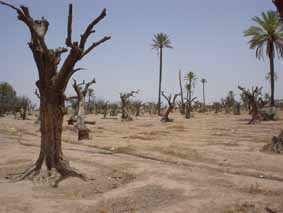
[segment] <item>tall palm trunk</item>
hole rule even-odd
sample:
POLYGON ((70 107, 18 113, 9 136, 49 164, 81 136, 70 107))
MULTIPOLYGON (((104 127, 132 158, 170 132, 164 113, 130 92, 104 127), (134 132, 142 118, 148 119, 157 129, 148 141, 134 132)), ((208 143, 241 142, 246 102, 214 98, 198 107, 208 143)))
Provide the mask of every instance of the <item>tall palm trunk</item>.
POLYGON ((190 119, 191 117, 192 105, 191 101, 191 97, 192 95, 190 91, 189 94, 189 99, 188 112, 188 117, 186 117, 190 119))
POLYGON ((187 99, 186 106, 185 117, 188 118, 189 118, 189 92, 187 89, 186 98, 187 99))
POLYGON ((205 112, 206 111, 205 98, 205 83, 203 83, 203 111, 205 112))
POLYGON ((160 51, 160 64, 159 79, 159 85, 158 100, 158 115, 160 115, 161 101, 161 90, 162 76, 162 72, 163 56, 163 49, 161 46, 160 51))
POLYGON ((275 106, 274 95, 274 49, 273 42, 270 42, 269 58, 270 62, 270 72, 271 94, 271 101, 270 105, 271 107, 275 106))

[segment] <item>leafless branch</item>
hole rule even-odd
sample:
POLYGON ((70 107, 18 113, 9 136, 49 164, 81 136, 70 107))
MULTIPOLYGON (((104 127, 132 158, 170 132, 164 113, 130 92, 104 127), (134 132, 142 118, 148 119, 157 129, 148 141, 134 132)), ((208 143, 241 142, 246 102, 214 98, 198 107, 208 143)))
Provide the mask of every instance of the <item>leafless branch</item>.
POLYGON ((98 41, 99 42, 95 42, 83 53, 82 57, 84 57, 85 56, 95 48, 101 44, 107 41, 108 40, 112 39, 111 38, 110 36, 105 36, 105 37, 98 41))
POLYGON ((103 9, 100 15, 91 22, 88 26, 85 31, 81 36, 80 45, 79 44, 80 49, 84 50, 85 46, 85 45, 90 34, 93 33, 93 29, 95 25, 99 23, 101 20, 105 18, 106 14, 106 9, 103 9))

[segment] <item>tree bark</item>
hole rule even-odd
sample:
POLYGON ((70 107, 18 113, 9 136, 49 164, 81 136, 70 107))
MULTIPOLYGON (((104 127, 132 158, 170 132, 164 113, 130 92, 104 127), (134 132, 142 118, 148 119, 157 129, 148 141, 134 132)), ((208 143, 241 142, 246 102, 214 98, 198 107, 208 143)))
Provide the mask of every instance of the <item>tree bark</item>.
POLYGON ((86 127, 85 122, 85 96, 81 96, 79 100, 78 121, 77 119, 78 131, 78 140, 88 140, 90 139, 89 132, 90 134, 90 130, 86 127))
POLYGON ((85 97, 83 96, 81 96, 79 100, 79 104, 78 117, 78 127, 79 129, 83 129, 86 128, 85 123, 85 97))
POLYGON ((164 122, 172 122, 173 120, 174 119, 170 119, 169 116, 169 115, 173 110, 175 106, 176 98, 181 94, 175 94, 172 100, 172 96, 170 94, 168 97, 163 93, 165 92, 162 92, 162 96, 167 100, 168 106, 167 110, 166 111, 162 116, 161 121, 164 122))
POLYGON ((203 83, 203 111, 205 112, 206 111, 205 98, 205 83, 203 83))
POLYGON ((181 76, 181 70, 179 70, 179 84, 180 88, 181 100, 181 113, 184 114, 185 112, 185 107, 184 103, 183 90, 181 76))
POLYGON ((191 113, 192 109, 191 102, 192 96, 191 98, 192 95, 190 90, 189 94, 189 98, 188 102, 189 100, 188 107, 188 118, 191 118, 191 113))
POLYGON ((271 101, 270 105, 271 107, 275 106, 274 95, 274 47, 272 42, 271 41, 269 53, 270 67, 270 75, 271 91, 271 101))
POLYGON ((50 95, 52 91, 42 91, 40 98, 41 102, 40 107, 41 123, 40 121, 41 128, 40 126, 41 132, 41 151, 36 165, 41 167, 43 162, 45 161, 47 169, 50 170, 54 168, 59 170, 61 166, 61 160, 63 160, 63 155, 61 143, 62 132, 63 118, 64 112, 63 114, 64 104, 64 97, 59 95, 56 97, 50 95))
POLYGON ((187 89, 186 98, 187 99, 186 106, 186 111, 185 116, 187 119, 190 118, 189 111, 189 92, 187 89))
POLYGON ((161 89, 162 79, 162 73, 163 57, 163 49, 161 46, 160 51, 160 63, 159 78, 159 85, 158 100, 158 114, 160 117, 161 105, 161 93, 162 87, 161 89))

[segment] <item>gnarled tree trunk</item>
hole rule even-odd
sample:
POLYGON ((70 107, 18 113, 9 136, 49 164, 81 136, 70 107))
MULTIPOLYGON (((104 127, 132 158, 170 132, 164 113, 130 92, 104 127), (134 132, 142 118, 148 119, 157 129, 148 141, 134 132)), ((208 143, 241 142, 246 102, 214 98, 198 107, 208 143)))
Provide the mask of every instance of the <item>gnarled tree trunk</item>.
POLYGON ((130 121, 134 120, 133 119, 130 115, 128 108, 129 102, 129 98, 135 96, 133 95, 138 94, 139 91, 138 90, 136 91, 132 91, 129 93, 120 93, 121 104, 122 116, 121 115, 122 120, 130 121))
POLYGON ((21 21, 28 27, 31 34, 31 40, 29 46, 33 54, 34 59, 38 69, 39 79, 36 84, 39 90, 40 96, 41 145, 39 157, 35 164, 30 167, 26 171, 14 179, 21 180, 29 176, 34 177, 40 174, 44 161, 46 166, 48 173, 53 172, 59 174, 59 178, 56 178, 53 183, 56 187, 59 181, 71 176, 85 179, 84 176, 69 167, 67 162, 63 157, 61 142, 64 111, 65 91, 70 78, 73 74, 81 69, 75 69, 76 63, 98 46, 112 37, 105 37, 86 48, 84 48, 89 37, 93 32, 94 26, 102 20, 106 15, 106 10, 104 9, 101 14, 90 23, 81 37, 80 42, 72 42, 72 4, 69 5, 69 11, 67 33, 67 37, 65 43, 68 48, 61 47, 54 49, 49 49, 45 42, 45 36, 48 30, 49 22, 43 18, 40 20, 34 20, 30 14, 29 8, 22 6, 18 8, 6 2, 0 1, 1 4, 10 8, 17 12, 17 18, 21 21), (61 54, 69 52, 61 68, 58 68, 61 58, 61 54))
POLYGON ((78 140, 82 140, 86 139, 87 140, 90 138, 89 135, 90 130, 86 127, 86 123, 85 119, 86 115, 85 116, 86 101, 85 101, 87 93, 88 90, 91 85, 96 83, 95 79, 94 79, 88 83, 85 84, 84 80, 83 83, 77 84, 76 80, 74 80, 73 87, 75 91, 77 96, 74 97, 78 100, 78 111, 77 118, 78 136, 78 140), (86 84, 83 90, 82 85, 86 84))
POLYGON ((168 104, 168 108, 167 108, 165 113, 163 114, 162 115, 161 121, 166 122, 172 122, 173 120, 174 119, 170 119, 169 116, 169 115, 173 110, 175 106, 176 98, 181 94, 175 94, 172 100, 172 96, 170 94, 168 97, 163 93, 165 92, 162 92, 162 96, 166 99, 168 104))
POLYGON ((40 116, 41 142, 41 150, 39 158, 37 162, 37 166, 41 166, 41 164, 45 161, 48 170, 54 169, 61 169, 61 160, 63 159, 63 155, 61 143, 62 131, 63 118, 64 114, 63 112, 64 104, 64 97, 59 95, 55 97, 50 94, 54 94, 48 90, 46 91, 41 91, 41 95, 40 102, 41 100, 40 108, 40 112, 41 118, 40 116))

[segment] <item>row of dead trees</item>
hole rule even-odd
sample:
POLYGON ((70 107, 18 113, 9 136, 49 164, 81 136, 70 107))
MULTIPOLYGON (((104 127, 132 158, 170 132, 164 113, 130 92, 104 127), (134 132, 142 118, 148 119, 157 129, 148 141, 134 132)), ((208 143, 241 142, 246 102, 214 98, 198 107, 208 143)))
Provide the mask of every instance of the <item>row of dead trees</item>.
MULTIPOLYGON (((76 67, 77 63, 83 59, 98 47, 111 38, 110 36, 106 36, 88 45, 89 38, 97 31, 96 27, 106 16, 106 9, 103 9, 99 15, 92 20, 81 34, 79 40, 73 40, 73 7, 71 3, 69 6, 66 33, 66 37, 64 47, 59 47, 53 49, 49 48, 45 40, 50 24, 43 16, 41 19, 34 19, 28 7, 24 6, 18 7, 1 0, 0 4, 13 10, 17 15, 17 19, 25 25, 30 33, 30 40, 28 44, 38 71, 38 80, 36 84, 38 91, 40 102, 40 120, 41 142, 38 158, 26 171, 15 176, 14 181, 22 180, 28 177, 35 178, 40 175, 46 174, 48 179, 54 179, 52 185, 57 186, 59 182, 68 177, 76 177, 87 180, 85 176, 71 168, 67 160, 63 154, 62 145, 62 140, 63 120, 65 113, 65 102, 66 100, 65 91, 72 76, 82 69, 76 67), (61 55, 67 54, 61 64, 61 55), (47 172, 43 171, 45 167, 47 172)), ((78 84, 74 81, 73 86, 77 94, 76 98, 78 101, 78 115, 75 122, 81 131, 81 137, 88 137, 89 132, 85 126, 85 110, 84 108, 86 95, 85 90, 89 83, 85 84, 78 84)), ((169 115, 175 107, 176 99, 180 94, 183 98, 183 93, 179 94, 166 96, 163 92, 163 97, 167 100, 168 106, 161 120, 170 122, 169 115)), ((129 99, 137 92, 132 92, 128 94, 121 94, 122 110, 122 115, 124 119, 130 120, 128 107, 129 99)), ((192 95, 192 90, 193 80, 186 85, 187 91, 187 100, 185 109, 186 117, 190 117, 187 114, 191 112, 191 104, 195 98, 192 95)), ((252 115, 257 116, 259 111, 257 109, 258 105, 253 103, 254 95, 252 91, 251 96, 247 92, 251 104, 253 108, 252 115)), ((182 97, 182 110, 184 113, 184 101, 182 97)))

